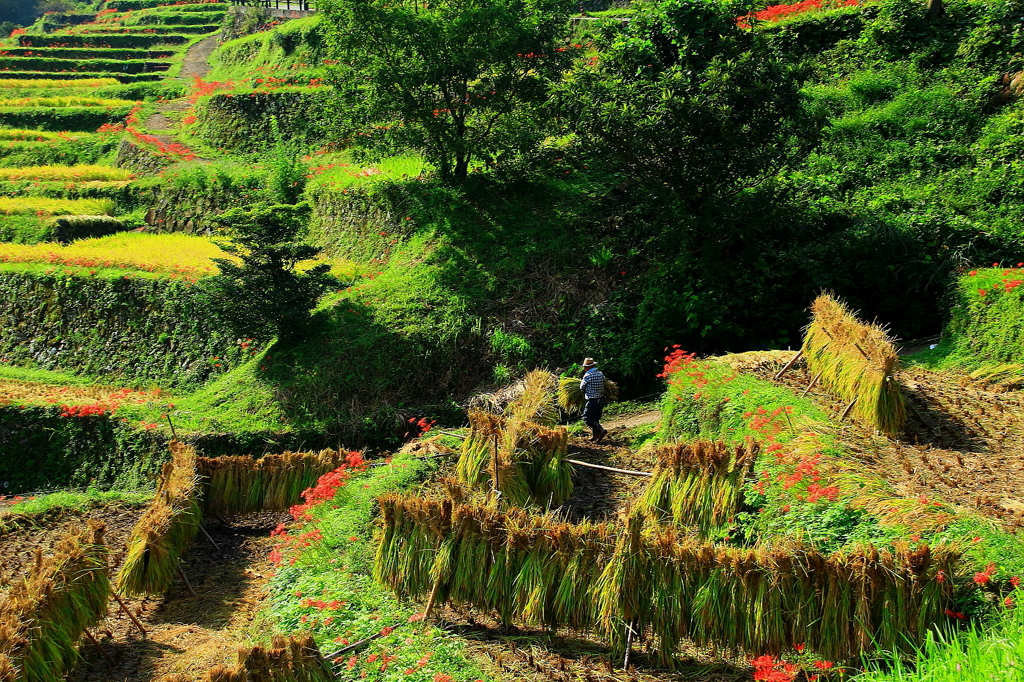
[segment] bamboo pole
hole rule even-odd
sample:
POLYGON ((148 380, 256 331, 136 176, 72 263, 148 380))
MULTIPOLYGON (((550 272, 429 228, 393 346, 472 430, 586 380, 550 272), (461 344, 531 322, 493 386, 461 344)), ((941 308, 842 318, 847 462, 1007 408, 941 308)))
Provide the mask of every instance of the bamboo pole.
POLYGON ((192 597, 196 597, 197 596, 180 564, 177 567, 179 575, 182 579, 185 585, 192 597))
POLYGON ((653 476, 652 472, 635 471, 622 469, 589 463, 578 460, 568 458, 564 458, 564 461, 575 465, 622 474, 647 477, 653 476))
POLYGON ((199 525, 199 528, 203 534, 209 541, 213 546, 218 554, 222 553, 217 543, 213 539, 207 531, 203 525, 199 525))
POLYGON ((112 595, 121 608, 138 629, 142 632, 143 637, 147 637, 147 632, 141 623, 130 610, 117 593, 112 591, 112 595))
POLYGON ((84 629, 84 633, 87 639, 97 648, 112 667, 116 664, 113 659, 103 646, 99 643, 89 631, 88 629, 84 629))
POLYGON ((805 397, 821 376, 824 370, 821 370, 812 378, 810 382, 804 390, 801 395, 801 397, 805 397))
POLYGON ((783 375, 787 371, 803 356, 803 348, 801 348, 795 356, 774 376, 773 380, 778 381, 783 375))

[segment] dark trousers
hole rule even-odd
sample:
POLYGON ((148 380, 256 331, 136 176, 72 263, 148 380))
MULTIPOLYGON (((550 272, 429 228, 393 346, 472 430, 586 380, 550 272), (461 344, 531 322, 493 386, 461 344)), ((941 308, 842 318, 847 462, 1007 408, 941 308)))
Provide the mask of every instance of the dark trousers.
POLYGON ((603 429, 600 425, 600 421, 605 403, 604 397, 601 398, 587 399, 583 410, 582 419, 585 424, 592 429, 595 436, 603 429))

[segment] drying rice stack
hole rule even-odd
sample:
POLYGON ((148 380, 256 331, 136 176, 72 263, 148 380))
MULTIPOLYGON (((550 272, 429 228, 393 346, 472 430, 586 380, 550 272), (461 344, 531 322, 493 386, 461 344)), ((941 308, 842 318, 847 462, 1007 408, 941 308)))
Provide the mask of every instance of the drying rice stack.
POLYGON ((181 557, 198 532, 202 519, 199 503, 200 489, 199 478, 196 472, 196 457, 194 448, 175 441, 170 444, 172 459, 163 465, 154 499, 134 527, 128 543, 126 558, 117 577, 117 590, 131 596, 160 595, 168 589, 177 574, 181 557))
POLYGON ((646 524, 642 514, 630 514, 623 531, 607 525, 570 525, 551 517, 433 499, 388 494, 380 500, 384 528, 375 563, 375 577, 400 594, 422 598, 434 593, 437 603, 448 601, 496 611, 506 623, 515 617, 547 626, 597 630, 618 649, 624 649, 625 624, 631 623, 639 636, 655 636, 663 662, 669 662, 683 639, 749 653, 780 653, 798 642, 833 660, 850 660, 874 648, 902 651, 922 642, 926 629, 941 618, 951 596, 951 581, 938 578, 951 575, 960 553, 950 547, 902 546, 880 552, 871 546, 827 556, 801 547, 754 548, 748 549, 716 546, 675 529, 646 524))
POLYGON ((204 477, 203 489, 203 508, 206 513, 235 514, 266 510, 285 510, 301 501, 301 493, 314 485, 320 476, 346 463, 349 453, 345 451, 323 450, 319 452, 311 452, 274 454, 255 459, 249 456, 214 457, 197 457, 196 462, 197 472, 204 477))
POLYGON ((312 637, 307 634, 293 637, 275 636, 270 647, 259 646, 245 647, 239 650, 238 657, 239 661, 237 667, 216 666, 202 678, 202 682, 333 682, 336 678, 328 663, 320 653, 312 637))
POLYGON ((905 399, 895 378, 899 363, 896 348, 884 329, 876 324, 866 324, 858 320, 843 303, 824 293, 812 303, 813 320, 806 330, 803 346, 804 357, 809 371, 824 387, 852 405, 852 415, 863 423, 893 437, 899 434, 906 421, 905 399))
POLYGON ((470 432, 464 443, 456 471, 459 480, 467 485, 483 488, 497 488, 504 500, 514 505, 541 504, 560 504, 572 491, 571 470, 565 459, 569 436, 564 428, 553 426, 557 416, 552 403, 554 376, 539 370, 526 375, 524 391, 506 408, 504 416, 477 410, 469 412, 470 432))
POLYGON ((79 656, 74 646, 86 629, 95 625, 105 617, 110 590, 107 568, 107 548, 103 542, 104 525, 91 519, 87 527, 68 533, 56 545, 51 555, 45 558, 37 551, 35 564, 24 581, 14 584, 0 602, 0 679, 4 682, 59 682, 79 656))
POLYGON ((722 442, 696 441, 691 443, 670 444, 658 447, 653 452, 656 462, 652 478, 637 504, 637 509, 661 521, 669 521, 679 526, 686 526, 709 532, 730 523, 742 505, 742 486, 757 457, 758 447, 753 441, 731 448, 722 442))

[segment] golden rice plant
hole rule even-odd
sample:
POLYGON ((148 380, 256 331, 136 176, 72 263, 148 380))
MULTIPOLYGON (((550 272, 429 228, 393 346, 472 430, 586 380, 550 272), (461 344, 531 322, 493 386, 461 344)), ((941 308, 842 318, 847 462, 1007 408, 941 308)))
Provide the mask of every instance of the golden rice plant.
MULTIPOLYGON (((580 387, 580 379, 569 377, 563 377, 558 380, 558 405, 567 412, 578 412, 582 410, 585 404, 586 400, 580 387)), ((606 378, 605 383, 605 395, 607 402, 613 402, 619 399, 619 387, 617 383, 606 378)))
POLYGON ((199 500, 201 489, 196 468, 196 454, 191 446, 174 441, 170 445, 171 461, 164 464, 158 482, 155 497, 134 527, 127 544, 126 557, 117 578, 117 590, 130 596, 160 595, 168 589, 177 575, 180 559, 199 530, 202 518, 199 500))
POLYGON ((112 215, 115 209, 115 205, 112 199, 62 199, 56 198, 23 196, 21 197, 0 197, 0 215, 112 215))
POLYGON ((653 451, 656 462, 652 477, 636 506, 636 510, 659 520, 694 528, 702 532, 711 532, 730 523, 742 506, 742 487, 755 462, 759 450, 757 444, 751 441, 733 448, 720 441, 696 441, 691 443, 668 444, 660 446, 653 451))
POLYGON ((812 303, 813 318, 805 333, 803 350, 808 369, 824 387, 852 405, 852 413, 855 418, 889 436, 896 436, 902 429, 906 420, 905 400, 895 377, 899 367, 899 360, 896 348, 884 329, 878 325, 863 323, 840 301, 824 293, 812 303))
POLYGON ((780 653, 800 641, 821 656, 848 661, 875 648, 906 651, 922 641, 927 629, 942 618, 951 596, 953 570, 961 556, 955 547, 898 544, 886 551, 867 546, 826 556, 801 546, 738 548, 718 546, 675 528, 645 523, 644 514, 630 513, 623 529, 603 524, 568 525, 549 515, 532 515, 520 510, 499 510, 492 504, 461 504, 448 500, 388 494, 380 499, 382 530, 374 564, 374 577, 401 595, 422 599, 433 593, 436 603, 450 602, 496 611, 506 623, 515 618, 552 627, 595 630, 619 650, 623 649, 627 624, 641 638, 654 636, 662 661, 669 665, 682 640, 748 653, 780 653))
POLYGON ((29 166, 17 168, 0 168, 0 181, 17 181, 22 180, 83 182, 100 181, 115 181, 130 180, 134 178, 134 174, 126 170, 107 166, 93 165, 52 165, 48 166, 29 166))
POLYGON ((203 509, 205 513, 235 514, 266 510, 284 510, 301 502, 301 493, 314 485, 320 476, 346 463, 349 453, 345 451, 325 450, 318 452, 286 452, 255 459, 249 456, 218 457, 214 458, 200 457, 196 459, 197 472, 203 477, 203 509))
POLYGON ((322 656, 312 636, 306 634, 292 637, 275 636, 269 646, 242 647, 238 653, 238 664, 233 668, 225 666, 215 666, 202 678, 202 682, 333 682, 336 678, 329 664, 322 656))
POLYGON ((58 541, 51 555, 45 557, 37 550, 35 563, 24 580, 12 585, 0 604, 0 680, 7 682, 59 682, 79 657, 75 645, 85 629, 93 626, 105 618, 110 589, 107 567, 107 548, 103 542, 104 525, 91 519, 86 527, 70 532, 58 541))

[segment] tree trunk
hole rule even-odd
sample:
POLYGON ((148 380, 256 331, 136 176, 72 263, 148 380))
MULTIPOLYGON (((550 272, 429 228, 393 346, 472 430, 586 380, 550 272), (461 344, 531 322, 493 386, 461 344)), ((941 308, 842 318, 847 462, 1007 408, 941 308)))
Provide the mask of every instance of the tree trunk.
POLYGON ((944 16, 946 12, 944 7, 943 0, 928 0, 927 5, 927 15, 929 20, 933 20, 940 17, 944 16))

